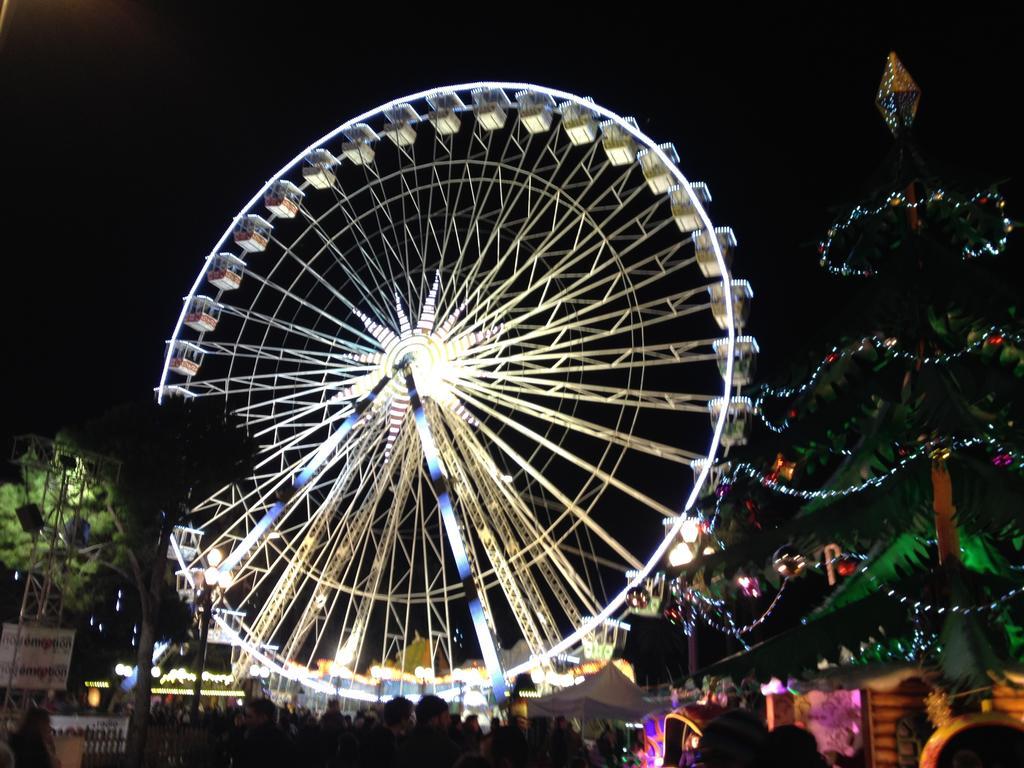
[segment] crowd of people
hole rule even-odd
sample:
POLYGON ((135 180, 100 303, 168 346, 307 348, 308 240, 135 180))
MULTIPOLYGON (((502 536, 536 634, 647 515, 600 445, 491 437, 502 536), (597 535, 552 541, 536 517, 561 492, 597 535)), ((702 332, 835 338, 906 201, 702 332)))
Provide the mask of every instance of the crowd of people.
POLYGON ((221 750, 232 768, 258 768, 290 765, 314 768, 496 768, 527 768, 530 748, 523 728, 492 720, 486 733, 474 715, 463 718, 451 715, 448 704, 437 696, 425 695, 415 705, 406 698, 389 699, 379 714, 372 711, 358 713, 355 717, 342 713, 337 701, 329 701, 327 709, 319 718, 306 710, 278 712, 272 701, 259 699, 248 703, 242 717, 219 735, 221 750))
MULTIPOLYGON (((415 706, 408 699, 394 698, 385 704, 379 720, 373 712, 361 712, 354 717, 342 714, 335 700, 318 719, 310 713, 281 711, 275 723, 275 706, 267 700, 250 701, 245 710, 244 728, 228 730, 224 743, 232 768, 257 768, 286 765, 337 768, 615 768, 638 761, 640 743, 621 744, 615 730, 607 726, 589 748, 565 717, 556 718, 540 739, 524 717, 506 725, 494 718, 485 731, 473 714, 464 719, 450 713, 447 703, 436 696, 423 696, 415 706)), ((734 709, 708 724, 698 750, 685 754, 680 767, 729 768, 824 768, 828 765, 818 751, 814 736, 802 728, 786 725, 770 731, 756 714, 734 709)))
MULTIPOLYGON (((494 718, 483 729, 476 715, 451 715, 448 704, 438 696, 424 695, 415 705, 405 697, 389 700, 380 711, 366 710, 353 715, 343 714, 337 700, 331 701, 320 717, 308 710, 279 709, 268 699, 253 699, 241 710, 212 710, 204 713, 199 723, 209 734, 212 746, 211 761, 225 768, 497 768, 618 768, 639 759, 640 743, 620 745, 616 731, 607 726, 588 749, 581 736, 564 717, 557 717, 548 728, 531 730, 529 721, 521 717, 506 725, 494 718)), ((785 725, 769 732, 758 715, 742 710, 730 710, 707 725, 697 751, 684 753, 679 767, 728 768, 827 768, 812 734, 800 728, 785 725)), ((9 740, 9 750, 0 748, 0 768, 57 768, 48 712, 40 709, 29 710, 9 740)), ((152 712, 154 725, 186 724, 186 711, 158 705, 152 712)))

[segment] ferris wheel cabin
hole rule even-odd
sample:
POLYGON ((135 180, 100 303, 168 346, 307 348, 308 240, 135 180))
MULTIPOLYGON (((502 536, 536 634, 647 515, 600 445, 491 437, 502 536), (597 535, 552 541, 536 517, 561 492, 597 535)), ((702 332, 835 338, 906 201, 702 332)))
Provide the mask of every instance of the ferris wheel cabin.
POLYGON ((326 189, 331 187, 337 179, 333 169, 339 162, 335 156, 325 149, 319 148, 308 153, 305 158, 306 165, 302 169, 303 179, 316 189, 326 189))
POLYGON ((602 126, 602 145, 609 161, 614 166, 624 166, 633 163, 637 156, 637 145, 632 135, 615 122, 607 120, 602 126))
POLYGON ((293 183, 287 180, 277 180, 264 195, 264 206, 272 213, 279 217, 288 219, 295 218, 299 210, 304 193, 293 183))
MULTIPOLYGON (((693 236, 696 260, 704 277, 721 277, 721 271, 714 252, 711 233, 698 229, 693 236)), ((712 235, 716 239, 727 267, 731 266, 733 251, 737 245, 737 241, 732 229, 728 227, 716 227, 712 235)))
POLYGON ((368 125, 364 123, 359 123, 343 131, 348 140, 342 144, 342 155, 355 165, 366 165, 374 162, 375 156, 375 151, 372 145, 380 139, 379 135, 368 125))
POLYGON ((536 134, 548 131, 552 125, 555 106, 555 101, 550 95, 537 93, 526 90, 516 93, 516 100, 518 107, 520 120, 529 133, 536 134))
POLYGON ((416 139, 416 132, 413 125, 421 119, 415 109, 409 104, 400 104, 386 111, 385 115, 389 121, 382 129, 383 134, 399 147, 405 147, 413 145, 416 139))
POLYGON ((190 328, 199 332, 209 332, 214 331, 218 324, 221 311, 221 306, 206 296, 196 295, 190 302, 185 318, 185 324, 190 328))
POLYGON ((206 273, 207 281, 213 286, 223 290, 235 290, 240 286, 244 272, 245 262, 230 253, 219 253, 211 259, 209 268, 206 273))
MULTIPOLYGON (((749 316, 753 293, 752 288, 747 280, 731 280, 731 296, 733 304, 733 318, 737 329, 741 329, 745 326, 749 316)), ((723 286, 720 281, 708 286, 711 299, 711 307, 714 318, 720 328, 724 330, 728 328, 728 319, 723 286)))
POLYGON ((593 112, 581 106, 571 102, 566 102, 559 107, 562 115, 561 124, 570 142, 575 146, 580 146, 589 144, 596 140, 599 131, 597 118, 593 112))
POLYGON ((271 235, 272 225, 260 216, 252 214, 244 215, 236 224, 233 233, 234 242, 245 251, 252 252, 261 252, 265 250, 271 235))
MULTIPOLYGON (((745 397, 731 397, 728 405, 725 425, 721 435, 721 444, 725 447, 740 446, 746 444, 752 425, 753 408, 751 400, 745 397)), ((725 403, 724 398, 715 398, 707 403, 712 425, 716 425, 725 403)))
POLYGON ((168 369, 173 372, 188 377, 192 377, 199 371, 205 354, 204 350, 197 345, 186 341, 173 341, 168 369))
POLYGON ((439 135, 446 136, 456 134, 462 125, 458 112, 465 109, 465 105, 461 98, 455 93, 445 93, 429 97, 427 101, 431 109, 428 115, 429 120, 439 135))
MULTIPOLYGON (((759 349, 755 338, 751 336, 737 336, 735 339, 733 368, 732 373, 734 386, 744 386, 749 384, 753 381, 756 368, 756 362, 759 349)), ((717 358, 719 372, 724 377, 726 373, 729 347, 727 338, 715 340, 712 345, 717 358)))
MULTIPOLYGON (((701 229, 703 225, 694 203, 689 194, 680 186, 674 186, 669 189, 671 208, 671 213, 681 232, 688 233, 701 229)), ((695 197, 705 206, 711 202, 711 194, 706 184, 701 182, 691 183, 691 188, 695 197)))
POLYGON ((474 113, 478 123, 484 130, 491 131, 501 129, 506 123, 508 111, 511 107, 511 101, 502 89, 496 88, 483 88, 472 90, 471 95, 474 102, 474 113))
MULTIPOLYGON (((643 173, 649 187, 654 194, 665 194, 675 183, 675 179, 669 167, 651 150, 644 150, 639 155, 640 162, 643 173)), ((668 157, 672 163, 679 163, 679 156, 673 144, 667 143, 658 146, 668 157)))
MULTIPOLYGON (((731 462, 722 462, 715 464, 711 464, 710 468, 703 484, 702 484, 698 493, 698 498, 701 498, 714 492, 725 479, 731 468, 731 462)), ((700 458, 691 462, 691 468, 693 472, 694 482, 696 484, 704 467, 710 463, 708 458, 700 458)))

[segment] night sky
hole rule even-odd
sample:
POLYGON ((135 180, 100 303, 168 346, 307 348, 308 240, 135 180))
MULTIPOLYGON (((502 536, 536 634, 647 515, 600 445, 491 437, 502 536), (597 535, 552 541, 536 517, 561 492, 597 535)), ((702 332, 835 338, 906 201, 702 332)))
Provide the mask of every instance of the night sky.
POLYGON ((741 19, 701 19, 682 11, 636 15, 624 25, 608 25, 592 14, 580 23, 523 18, 494 22, 444 14, 372 11, 284 17, 220 3, 148 3, 111 0, 34 2, 13 0, 0 54, 0 175, 6 187, 1 213, 5 278, 3 408, 0 441, 26 431, 47 434, 124 401, 147 396, 159 378, 162 351, 191 280, 228 221, 259 185, 312 139, 374 104, 433 85, 487 78, 535 81, 588 96, 624 115, 635 115, 649 136, 676 144, 687 177, 710 183, 715 224, 733 226, 740 244, 733 272, 752 281, 756 295, 750 330, 760 339, 762 372, 782 367, 792 345, 800 347, 842 287, 826 280, 816 265, 814 246, 835 205, 854 200, 891 141, 872 103, 887 51, 896 49, 924 91, 917 132, 928 155, 984 180, 1011 177, 1020 159, 1021 117, 1013 111, 1012 76, 1020 62, 1012 24, 999 13, 928 22, 863 13, 827 20, 796 13, 741 19))
MULTIPOLYGON (((918 3, 918 15, 858 13, 826 20, 813 11, 701 18, 688 3, 639 13, 625 3, 622 18, 598 14, 596 4, 573 4, 581 19, 528 12, 523 4, 487 4, 478 16, 462 15, 453 4, 424 3, 413 13, 392 4, 348 4, 286 17, 249 4, 91 0, 7 0, 9 8, 0 49, 0 176, 5 188, 0 213, 5 284, 3 402, 0 444, 23 432, 51 433, 123 401, 147 397, 158 381, 164 345, 202 260, 241 205, 299 149, 353 115, 395 97, 437 85, 486 79, 532 81, 590 97, 622 115, 634 115, 647 135, 676 145, 687 178, 708 182, 714 198, 710 213, 716 225, 733 227, 740 242, 733 273, 751 280, 756 294, 749 330, 760 341, 762 373, 783 371, 792 352, 816 345, 814 326, 844 291, 817 268, 815 246, 835 207, 855 201, 892 142, 873 104, 887 52, 895 49, 924 91, 916 131, 926 155, 974 180, 998 180, 1016 177, 1023 124, 1017 107, 1021 26, 1005 12, 960 10, 939 20, 918 3)), ((1012 183, 1005 185, 1011 217, 1023 211, 1012 183)))

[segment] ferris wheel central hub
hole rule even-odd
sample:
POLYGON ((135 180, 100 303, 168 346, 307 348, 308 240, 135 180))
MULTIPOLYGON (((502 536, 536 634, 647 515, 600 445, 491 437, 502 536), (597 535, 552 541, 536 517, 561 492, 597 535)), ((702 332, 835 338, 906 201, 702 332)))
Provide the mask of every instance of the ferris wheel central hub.
POLYGON ((392 325, 377 321, 359 310, 353 310, 374 343, 382 351, 348 356, 355 361, 372 366, 370 371, 347 382, 345 387, 332 398, 333 402, 354 401, 365 395, 375 383, 385 377, 390 379, 380 401, 388 411, 385 459, 389 458, 408 412, 410 403, 409 394, 397 374, 408 369, 414 373, 418 394, 471 423, 476 419, 455 393, 461 377, 462 363, 473 356, 473 350, 484 342, 497 336, 502 329, 501 325, 467 330, 466 303, 456 307, 438 325, 436 309, 440 288, 440 273, 435 273, 433 284, 420 310, 415 327, 408 316, 401 296, 396 292, 395 303, 398 331, 392 325))

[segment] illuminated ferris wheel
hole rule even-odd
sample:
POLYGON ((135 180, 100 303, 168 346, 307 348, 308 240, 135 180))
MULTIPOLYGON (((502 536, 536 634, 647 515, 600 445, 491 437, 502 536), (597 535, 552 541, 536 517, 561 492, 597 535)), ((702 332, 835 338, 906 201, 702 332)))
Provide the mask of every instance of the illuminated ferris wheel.
POLYGON ((729 277, 733 232, 713 226, 705 211, 708 189, 683 177, 672 145, 656 145, 632 121, 573 94, 527 84, 478 83, 426 91, 392 101, 348 121, 303 150, 248 202, 207 258, 188 295, 167 350, 157 396, 217 398, 243 419, 261 447, 255 476, 198 504, 203 545, 179 554, 185 574, 215 569, 235 621, 215 616, 243 651, 235 672, 254 664, 314 685, 309 668, 322 658, 351 679, 375 665, 409 668, 408 648, 417 647, 417 664, 438 675, 464 658, 481 658, 498 697, 510 677, 575 647, 602 623, 621 614, 628 590, 642 583, 675 541, 691 502, 689 467, 702 483, 720 446, 742 439, 750 404, 733 394, 747 375, 755 344, 739 335, 752 299, 749 284, 729 277), (529 659, 510 661, 506 650, 518 644, 529 659))

